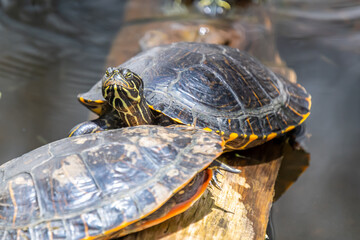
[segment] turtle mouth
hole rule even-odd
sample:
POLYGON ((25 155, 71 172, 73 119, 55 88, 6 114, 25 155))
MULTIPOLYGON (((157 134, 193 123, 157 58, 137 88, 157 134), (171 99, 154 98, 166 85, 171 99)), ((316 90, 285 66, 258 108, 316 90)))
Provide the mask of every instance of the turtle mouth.
POLYGON ((105 88, 113 86, 113 87, 119 89, 117 90, 121 90, 123 88, 127 89, 131 89, 135 86, 131 86, 127 80, 122 76, 118 74, 115 74, 107 78, 104 78, 103 83, 103 87, 105 88))

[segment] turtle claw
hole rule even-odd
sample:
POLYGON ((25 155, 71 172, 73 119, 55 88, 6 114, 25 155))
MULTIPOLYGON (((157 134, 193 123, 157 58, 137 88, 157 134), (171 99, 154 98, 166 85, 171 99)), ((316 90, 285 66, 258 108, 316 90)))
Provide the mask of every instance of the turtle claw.
POLYGON ((215 169, 217 175, 218 173, 219 175, 224 176, 224 174, 220 171, 217 169, 215 169))
POLYGON ((219 175, 223 176, 223 173, 219 170, 221 169, 236 174, 241 172, 240 170, 233 168, 219 161, 216 160, 208 167, 213 170, 212 178, 210 182, 210 186, 213 186, 220 190, 222 190, 221 185, 220 187, 221 182, 218 180, 217 175, 219 175))
MULTIPOLYGON (((224 163, 221 162, 217 160, 216 160, 214 161, 213 161, 209 167, 209 168, 217 170, 222 169, 220 170, 224 170, 231 173, 235 173, 236 174, 241 173, 241 170, 237 169, 234 168, 229 166, 224 163)), ((220 175, 222 175, 221 173, 220 175)))
POLYGON ((222 190, 221 185, 220 187, 221 182, 217 179, 217 174, 220 174, 220 171, 217 169, 216 168, 214 172, 213 170, 213 174, 211 182, 210 182, 212 186, 216 187, 217 189, 222 190))

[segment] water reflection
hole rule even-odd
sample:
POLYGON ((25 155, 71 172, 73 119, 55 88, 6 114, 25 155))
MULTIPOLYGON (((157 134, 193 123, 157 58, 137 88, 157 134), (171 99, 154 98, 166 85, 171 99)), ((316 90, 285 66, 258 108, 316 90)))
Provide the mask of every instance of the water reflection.
POLYGON ((299 79, 313 95, 313 107, 311 117, 307 123, 312 136, 308 144, 309 150, 312 154, 312 163, 310 168, 296 184, 296 190, 292 187, 274 206, 274 223, 278 239, 357 239, 360 233, 355 224, 360 221, 360 208, 356 205, 360 199, 359 184, 360 176, 356 171, 359 167, 359 143, 360 129, 357 123, 360 116, 360 109, 358 105, 360 98, 358 93, 360 76, 359 33, 360 14, 359 3, 354 1, 324 1, 308 2, 288 1, 288 4, 279 5, 274 8, 274 22, 277 27, 279 52, 290 67, 294 68, 299 79))
POLYGON ((87 116, 85 109, 80 115, 82 108, 76 103, 76 94, 87 89, 98 80, 102 73, 105 58, 113 35, 121 25, 123 6, 111 1, 112 5, 104 5, 94 1, 84 1, 80 2, 66 1, 57 2, 53 1, 2 1, 0 12, 0 80, 0 91, 2 92, 0 121, 1 129, 0 142, 1 162, 5 161, 28 151, 43 144, 65 136, 70 127, 87 116))

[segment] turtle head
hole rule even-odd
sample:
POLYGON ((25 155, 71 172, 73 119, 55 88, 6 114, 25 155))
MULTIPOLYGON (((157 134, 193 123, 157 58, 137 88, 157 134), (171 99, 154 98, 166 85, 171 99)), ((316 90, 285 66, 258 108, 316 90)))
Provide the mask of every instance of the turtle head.
POLYGON ((140 103, 143 97, 143 82, 139 76, 128 69, 124 68, 111 68, 111 67, 106 70, 106 72, 102 80, 102 92, 103 96, 108 102, 112 106, 118 110, 122 110, 127 111, 128 108, 132 106, 140 103))
POLYGON ((154 120, 154 117, 148 106, 147 107, 146 101, 143 95, 143 81, 139 76, 128 69, 124 68, 108 68, 102 80, 102 92, 103 96, 106 100, 118 113, 123 122, 128 126, 133 126, 147 124, 152 124, 154 120))

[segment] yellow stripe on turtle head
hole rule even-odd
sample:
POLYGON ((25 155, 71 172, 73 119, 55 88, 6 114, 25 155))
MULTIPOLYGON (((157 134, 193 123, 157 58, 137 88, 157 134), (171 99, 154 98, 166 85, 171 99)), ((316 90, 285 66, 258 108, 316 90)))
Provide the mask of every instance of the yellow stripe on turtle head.
POLYGON ((78 100, 83 103, 86 104, 86 102, 84 98, 83 97, 79 97, 78 100))
POLYGON ((99 115, 102 115, 103 113, 103 109, 100 105, 99 107, 93 108, 90 109, 95 113, 99 115))
POLYGON ((83 97, 78 97, 78 100, 93 112, 97 114, 98 115, 102 115, 104 112, 104 104, 107 102, 104 100, 90 100, 86 99, 83 97))

